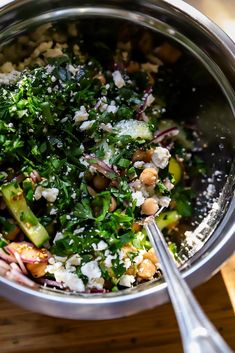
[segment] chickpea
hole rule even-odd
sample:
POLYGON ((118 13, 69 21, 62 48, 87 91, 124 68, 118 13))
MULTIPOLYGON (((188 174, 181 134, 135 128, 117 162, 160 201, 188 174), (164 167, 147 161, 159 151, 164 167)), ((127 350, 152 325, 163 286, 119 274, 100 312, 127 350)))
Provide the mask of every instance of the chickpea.
POLYGON ((105 189, 108 185, 108 179, 101 175, 96 175, 95 177, 94 175, 93 182, 94 188, 99 191, 101 191, 105 189))
POLYGON ((147 198, 144 202, 141 208, 141 213, 148 216, 153 215, 158 211, 159 207, 157 202, 158 201, 153 198, 147 198))
POLYGON ((137 275, 141 278, 144 279, 149 279, 153 278, 154 275, 156 271, 156 266, 148 259, 144 259, 140 264, 138 267, 137 275))
POLYGON ((153 150, 149 150, 145 151, 141 150, 136 150, 133 155, 132 160, 133 162, 138 161, 143 161, 147 163, 151 161, 152 153, 153 155, 153 150))
POLYGON ((149 251, 144 254, 143 255, 144 259, 148 259, 154 264, 156 264, 158 261, 158 259, 153 248, 152 247, 149 251))
POLYGON ((143 170, 143 171, 140 175, 140 181, 146 185, 150 186, 155 185, 158 178, 158 173, 156 169, 154 168, 147 168, 143 170))
POLYGON ((116 209, 117 205, 116 199, 113 197, 112 196, 111 201, 109 208, 109 212, 112 212, 116 209))

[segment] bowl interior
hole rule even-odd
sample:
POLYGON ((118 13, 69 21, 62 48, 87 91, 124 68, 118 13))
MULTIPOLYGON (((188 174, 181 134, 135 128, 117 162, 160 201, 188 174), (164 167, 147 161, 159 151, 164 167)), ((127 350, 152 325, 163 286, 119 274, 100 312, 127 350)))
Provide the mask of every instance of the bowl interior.
MULTIPOLYGON (((235 136, 234 104, 229 84, 217 65, 201 50, 173 28, 161 21, 152 19, 152 22, 129 13, 127 17, 122 12, 112 11, 105 13, 92 8, 82 11, 77 8, 76 13, 73 8, 69 11, 42 13, 34 18, 24 15, 23 20, 1 29, 0 36, 4 60, 13 61, 22 59, 23 52, 19 50, 11 50, 12 45, 19 45, 19 37, 23 35, 30 35, 40 25, 50 23, 59 31, 63 31, 68 22, 75 21, 84 36, 88 52, 98 58, 105 65, 105 60, 115 48, 121 32, 126 31, 126 42, 129 37, 133 37, 137 47, 144 32, 151 35, 156 46, 167 40, 182 51, 183 55, 179 62, 169 67, 171 82, 164 76, 162 86, 168 91, 167 98, 167 116, 178 122, 182 122, 198 133, 197 145, 195 148, 197 156, 205 161, 207 171, 205 176, 194 178, 192 188, 197 195, 194 205, 194 214, 187 227, 190 232, 186 238, 183 231, 178 241, 182 243, 180 254, 180 262, 183 269, 194 266, 210 250, 211 244, 216 241, 214 231, 224 217, 232 197, 234 186, 233 162, 234 158, 235 136), (123 16, 129 19, 123 20, 123 16)), ((105 295, 118 296, 146 289, 160 283, 147 283, 135 288, 105 295)), ((68 295, 63 292, 45 289, 40 290, 55 293, 59 295, 68 295)), ((141 58, 137 49, 135 56, 141 58)), ((82 294, 75 294, 79 296, 90 296, 82 294)))

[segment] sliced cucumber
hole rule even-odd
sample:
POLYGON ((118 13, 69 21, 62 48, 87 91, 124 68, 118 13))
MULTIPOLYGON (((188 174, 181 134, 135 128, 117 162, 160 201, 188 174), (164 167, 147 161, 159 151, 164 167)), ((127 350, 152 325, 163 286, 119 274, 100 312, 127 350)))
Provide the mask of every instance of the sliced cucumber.
POLYGON ((31 210, 27 204, 23 194, 23 191, 17 182, 13 182, 2 185, 1 190, 3 198, 10 212, 17 222, 19 226, 25 234, 37 247, 41 247, 49 238, 48 232, 46 230, 43 225, 40 224, 37 218, 31 210))

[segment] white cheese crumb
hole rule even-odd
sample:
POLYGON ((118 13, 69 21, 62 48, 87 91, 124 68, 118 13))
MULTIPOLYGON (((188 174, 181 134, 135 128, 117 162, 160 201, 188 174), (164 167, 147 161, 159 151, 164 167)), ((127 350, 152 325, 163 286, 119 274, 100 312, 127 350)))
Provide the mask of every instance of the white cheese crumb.
POLYGON ((117 112, 118 108, 115 104, 115 102, 111 102, 110 106, 109 104, 106 110, 106 112, 115 114, 117 112))
POLYGON ((54 243, 59 240, 62 239, 63 239, 64 236, 62 232, 57 232, 54 238, 53 243, 54 243))
POLYGON ((12 72, 8 73, 0 73, 0 85, 4 84, 7 85, 16 83, 21 73, 21 72, 13 70, 12 72))
POLYGON ((113 128, 111 124, 109 123, 106 124, 102 123, 101 123, 99 127, 101 129, 108 132, 112 132, 113 128))
POLYGON ((72 255, 67 261, 67 264, 69 264, 73 266, 79 266, 81 263, 81 257, 77 254, 72 255))
POLYGON ((136 200, 136 206, 138 207, 142 205, 144 203, 145 199, 142 192, 140 191, 135 191, 137 192, 133 192, 132 195, 132 199, 135 200, 136 200))
POLYGON ((100 278, 94 278, 89 281, 88 286, 90 288, 95 288, 99 290, 102 290, 104 286, 105 281, 102 277, 100 278))
POLYGON ((171 201, 171 198, 166 196, 162 196, 164 197, 160 197, 158 201, 159 205, 164 207, 168 207, 171 201))
POLYGON ((74 118, 73 118, 76 124, 77 123, 82 122, 87 120, 89 116, 89 115, 85 107, 86 106, 81 106, 79 110, 75 112, 74 118))
POLYGON ((116 253, 115 255, 111 255, 109 253, 105 259, 104 263, 107 268, 113 267, 112 266, 112 260, 117 258, 117 257, 116 253))
POLYGON ((142 169, 144 167, 145 163, 144 161, 136 161, 137 162, 134 162, 133 166, 135 167, 133 168, 142 169))
POLYGON ((138 265, 143 261, 143 256, 141 254, 137 255, 134 259, 134 263, 138 265))
POLYGON ((126 287, 132 287, 132 285, 135 281, 135 277, 132 275, 123 275, 120 279, 119 284, 126 287))
POLYGON ((170 191, 174 188, 174 184, 170 182, 169 178, 167 178, 164 180, 164 184, 168 191, 170 191))
POLYGON ((55 272, 54 274, 56 281, 61 282, 63 282, 66 287, 70 287, 68 288, 73 291, 77 291, 81 292, 85 291, 85 287, 82 280, 75 274, 67 271, 65 269, 61 269, 61 270, 55 272))
POLYGON ((85 121, 81 124, 79 128, 80 128, 81 131, 87 130, 91 128, 95 121, 96 120, 92 120, 88 121, 85 121))
POLYGON ((51 203, 55 202, 56 199, 59 193, 59 190, 56 188, 47 188, 42 191, 42 195, 47 201, 51 203))
POLYGON ((161 147, 156 147, 152 156, 152 162, 158 167, 162 169, 166 168, 167 164, 168 165, 170 157, 171 157, 170 153, 168 150, 168 149, 161 147))
POLYGON ((45 189, 41 186, 37 186, 34 193, 34 198, 36 201, 40 199, 42 196, 42 191, 45 189))
POLYGON ((123 88, 121 87, 125 86, 125 82, 120 72, 120 71, 117 70, 112 73, 112 74, 115 85, 119 88, 123 88))
POLYGON ((126 270, 131 267, 132 264, 130 259, 129 258, 125 258, 123 261, 124 267, 125 265, 126 270))
POLYGON ((108 246, 107 243, 106 243, 102 240, 97 244, 92 244, 92 246, 94 249, 95 250, 101 251, 107 249, 108 246))
POLYGON ((56 215, 58 210, 54 208, 53 207, 50 211, 50 215, 56 215))
POLYGON ((82 274, 88 277, 89 281, 91 279, 97 278, 100 278, 101 276, 101 271, 98 265, 97 261, 91 261, 89 262, 88 262, 83 265, 82 264, 81 270, 82 274))

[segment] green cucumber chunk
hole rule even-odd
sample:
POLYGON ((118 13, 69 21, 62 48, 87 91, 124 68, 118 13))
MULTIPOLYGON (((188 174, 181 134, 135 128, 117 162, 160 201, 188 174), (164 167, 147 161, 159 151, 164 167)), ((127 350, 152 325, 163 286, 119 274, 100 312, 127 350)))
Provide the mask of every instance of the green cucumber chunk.
POLYGON ((35 246, 40 247, 47 241, 49 240, 49 235, 44 226, 39 223, 39 221, 27 204, 23 194, 23 191, 17 182, 10 182, 2 185, 1 190, 3 198, 10 212, 17 222, 19 226, 25 234, 32 242, 35 246))

